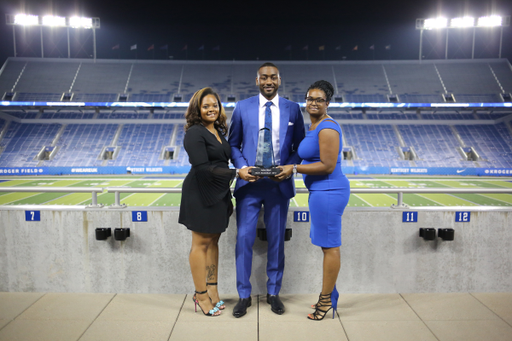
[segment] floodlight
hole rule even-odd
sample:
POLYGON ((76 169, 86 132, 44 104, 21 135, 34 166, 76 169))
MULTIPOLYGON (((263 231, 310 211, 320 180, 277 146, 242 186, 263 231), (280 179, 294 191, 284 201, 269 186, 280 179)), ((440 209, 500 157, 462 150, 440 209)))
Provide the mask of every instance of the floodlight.
POLYGON ((502 26, 503 17, 494 15, 492 16, 482 17, 478 18, 478 22, 477 26, 484 27, 489 27, 502 26))
POLYGON ((89 29, 93 27, 93 23, 92 18, 78 17, 71 17, 69 20, 69 25, 74 28, 89 28, 89 29))
POLYGON ((65 18, 63 17, 47 15, 43 17, 42 22, 43 26, 66 26, 65 18))
POLYGON ((439 18, 425 19, 423 28, 428 30, 432 29, 436 29, 445 28, 448 26, 448 21, 446 18, 440 17, 439 18))
POLYGON ((30 25, 37 25, 39 24, 38 20, 38 16, 22 14, 17 14, 19 15, 15 15, 15 17, 14 24, 17 25, 29 26, 30 25))
POLYGON ((456 28, 473 27, 474 25, 475 19, 472 17, 463 17, 461 18, 455 18, 451 19, 450 27, 456 28))

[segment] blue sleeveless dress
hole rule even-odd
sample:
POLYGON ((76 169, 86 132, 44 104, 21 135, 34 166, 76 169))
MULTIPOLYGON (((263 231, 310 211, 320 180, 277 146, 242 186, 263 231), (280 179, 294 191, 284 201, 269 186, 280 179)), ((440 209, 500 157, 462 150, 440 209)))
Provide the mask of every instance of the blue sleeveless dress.
POLYGON ((328 248, 341 246, 341 218, 350 196, 350 185, 349 181, 343 173, 341 168, 342 152, 342 135, 340 126, 331 119, 326 119, 319 123, 315 130, 307 131, 306 136, 298 147, 298 154, 303 160, 302 164, 307 164, 320 162, 319 135, 320 131, 324 129, 332 129, 338 132, 340 141, 339 146, 340 149, 335 169, 332 174, 324 175, 309 175, 303 174, 304 182, 309 191, 309 204, 311 224, 310 237, 313 244, 318 246, 328 248))

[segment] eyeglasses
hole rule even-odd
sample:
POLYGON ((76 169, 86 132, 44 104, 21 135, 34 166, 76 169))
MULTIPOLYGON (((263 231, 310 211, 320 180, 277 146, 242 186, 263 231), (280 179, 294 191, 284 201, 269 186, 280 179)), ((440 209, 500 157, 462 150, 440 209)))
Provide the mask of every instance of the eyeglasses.
POLYGON ((307 97, 306 100, 306 102, 310 104, 314 102, 317 104, 322 104, 326 102, 326 100, 322 98, 316 98, 316 99, 309 97, 307 97))

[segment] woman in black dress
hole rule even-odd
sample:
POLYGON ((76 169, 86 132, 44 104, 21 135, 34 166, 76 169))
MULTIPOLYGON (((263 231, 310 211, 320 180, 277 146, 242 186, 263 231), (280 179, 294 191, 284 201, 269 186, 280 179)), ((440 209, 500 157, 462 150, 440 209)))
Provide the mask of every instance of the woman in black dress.
POLYGON ((197 312, 197 304, 206 316, 218 316, 225 307, 224 302, 219 299, 217 288, 218 260, 218 242, 221 234, 227 228, 233 208, 231 198, 230 184, 237 175, 237 170, 228 168, 231 152, 230 146, 225 138, 227 131, 226 115, 222 106, 218 95, 210 88, 205 88, 196 92, 190 101, 186 114, 186 121, 184 143, 192 168, 183 182, 179 222, 192 231, 192 244, 189 259, 195 290, 193 298, 197 312))

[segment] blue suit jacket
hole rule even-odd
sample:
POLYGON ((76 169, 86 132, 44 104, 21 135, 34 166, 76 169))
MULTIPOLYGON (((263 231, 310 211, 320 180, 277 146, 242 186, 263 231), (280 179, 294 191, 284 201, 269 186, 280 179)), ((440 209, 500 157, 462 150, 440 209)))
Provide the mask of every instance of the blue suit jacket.
MULTIPOLYGON (((254 96, 237 103, 233 112, 230 125, 229 138, 229 142, 232 152, 232 159, 236 168, 241 168, 244 166, 254 166, 256 157, 259 131, 259 96, 254 96)), ((301 163, 297 152, 298 147, 305 135, 305 130, 303 116, 298 104, 280 97, 279 99, 280 119, 280 129, 279 133, 281 165, 301 163)), ((290 178, 279 183, 280 190, 285 197, 292 198, 295 194, 295 188, 293 178, 290 178)), ((237 190, 248 183, 242 179, 238 179, 236 183, 235 192, 235 198, 237 190)))

